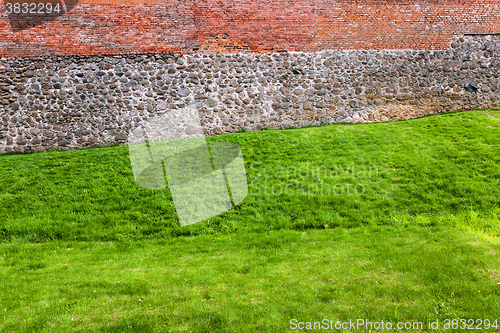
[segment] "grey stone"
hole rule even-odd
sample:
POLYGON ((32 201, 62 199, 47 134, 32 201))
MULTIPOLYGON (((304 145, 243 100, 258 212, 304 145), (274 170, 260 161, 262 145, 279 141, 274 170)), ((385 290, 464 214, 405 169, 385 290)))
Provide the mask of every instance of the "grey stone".
POLYGON ((218 105, 216 104, 218 104, 216 100, 211 98, 208 98, 207 101, 207 105, 210 107, 214 107, 218 105))
POLYGON ((464 86, 465 90, 469 92, 473 92, 473 93, 478 91, 478 87, 476 83, 473 79, 469 79, 465 84, 464 86))
POLYGON ((121 132, 115 136, 115 140, 119 140, 122 141, 127 139, 128 138, 126 133, 122 132, 121 132))
POLYGON ((281 86, 280 91, 284 96, 290 96, 291 94, 290 90, 286 88, 282 87, 281 86))
POLYGON ((68 146, 70 143, 70 141, 66 139, 61 139, 58 143, 59 146, 64 147, 68 146))
POLYGON ((166 101, 160 101, 157 106, 159 108, 157 109, 163 110, 167 109, 168 104, 167 103, 166 101))
POLYGON ((193 135, 197 133, 197 127, 193 125, 188 125, 185 131, 186 134, 189 135, 193 135))

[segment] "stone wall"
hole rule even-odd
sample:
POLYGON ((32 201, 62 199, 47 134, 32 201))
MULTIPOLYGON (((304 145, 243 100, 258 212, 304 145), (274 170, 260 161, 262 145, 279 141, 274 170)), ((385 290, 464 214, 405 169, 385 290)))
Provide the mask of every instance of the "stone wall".
POLYGON ((56 146, 65 149, 102 146, 126 141, 128 133, 148 119, 171 110, 193 105, 198 108, 201 122, 207 135, 235 132, 244 128, 250 131, 271 128, 285 128, 336 122, 371 122, 404 119, 448 111, 499 107, 500 36, 463 36, 456 36, 446 50, 330 50, 312 53, 286 52, 263 54, 197 54, 191 55, 169 54, 143 55, 17 58, 0 58, 0 68, 5 68, 0 75, 0 152, 13 151, 43 151, 56 146))
POLYGON ((174 52, 182 54, 204 50, 208 45, 219 51, 248 49, 254 52, 287 51, 315 52, 328 49, 445 49, 455 34, 491 34, 500 33, 500 0, 272 0, 54 0, 3 0, 0 4, 0 56, 105 55, 169 53, 174 52), (63 8, 58 12, 41 9, 41 14, 28 12, 20 5, 27 3, 63 8), (215 37, 228 35, 232 41, 221 48, 212 44, 215 37))

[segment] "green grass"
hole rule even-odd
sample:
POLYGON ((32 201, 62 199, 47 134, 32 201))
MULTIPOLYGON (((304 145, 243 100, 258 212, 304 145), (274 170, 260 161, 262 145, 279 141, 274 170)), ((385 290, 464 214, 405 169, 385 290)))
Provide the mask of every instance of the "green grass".
POLYGON ((275 130, 225 135, 207 140, 235 142, 242 148, 249 184, 249 195, 235 210, 181 229, 169 191, 138 188, 135 184, 126 146, 64 152, 60 151, 38 154, 23 154, 0 156, 0 239, 4 241, 24 240, 30 242, 53 240, 107 241, 127 239, 133 240, 184 235, 264 232, 269 230, 321 228, 326 224, 330 226, 353 227, 364 225, 394 225, 403 220, 418 224, 422 217, 430 224, 472 211, 481 218, 497 217, 500 204, 500 112, 472 112, 447 114, 394 123, 364 124, 343 124, 279 131, 275 130))
POLYGON ((35 154, 0 155, 0 332, 282 332, 291 331, 290 320, 309 321, 358 319, 424 322, 424 332, 429 320, 443 324, 443 320, 459 318, 500 320, 500 119, 500 111, 476 111, 439 115, 392 123, 364 124, 342 124, 286 130, 241 133, 211 137, 207 141, 227 141, 239 144, 245 161, 249 187, 248 197, 237 207, 221 215, 181 229, 169 191, 140 189, 135 185, 126 146, 35 154), (338 192, 320 194, 322 185, 338 192))
POLYGON ((382 227, 341 228, 303 231, 280 230, 262 234, 244 234, 212 236, 181 237, 151 241, 117 242, 70 242, 58 241, 35 244, 14 243, 1 245, 0 290, 2 297, 0 312, 0 331, 5 332, 202 332, 290 332, 290 320, 309 321, 362 319, 397 322, 423 322, 459 318, 500 319, 500 269, 499 246, 476 236, 441 227, 382 227))

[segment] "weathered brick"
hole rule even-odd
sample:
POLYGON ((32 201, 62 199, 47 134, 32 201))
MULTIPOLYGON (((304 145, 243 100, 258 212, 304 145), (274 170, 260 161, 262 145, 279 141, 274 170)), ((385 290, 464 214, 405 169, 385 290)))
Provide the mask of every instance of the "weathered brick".
MULTIPOLYGON (((105 54, 186 53, 193 51, 203 53, 240 53, 288 50, 295 51, 316 51, 324 49, 445 49, 451 45, 451 36, 459 34, 491 34, 500 33, 500 0, 356 0, 292 0, 278 0, 271 2, 267 0, 244 1, 192 0, 166 1, 162 0, 49 0, 53 5, 65 2, 68 12, 29 16, 22 14, 7 14, 1 5, 0 56, 90 55, 105 54)), ((4 0, 7 4, 22 0, 4 0)), ((325 66, 332 66, 327 60, 325 66)))

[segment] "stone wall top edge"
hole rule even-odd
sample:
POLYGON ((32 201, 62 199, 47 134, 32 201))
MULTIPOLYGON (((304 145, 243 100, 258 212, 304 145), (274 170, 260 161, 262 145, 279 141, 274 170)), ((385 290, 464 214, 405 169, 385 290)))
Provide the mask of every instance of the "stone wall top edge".
POLYGON ((355 53, 371 53, 378 52, 396 54, 403 54, 411 52, 417 53, 424 52, 443 52, 452 49, 451 45, 455 39, 463 37, 470 37, 474 38, 483 37, 489 38, 494 37, 500 38, 500 34, 458 34, 452 36, 447 43, 448 47, 444 48, 437 48, 419 49, 415 48, 397 49, 325 49, 314 51, 275 50, 249 52, 219 53, 214 53, 164 52, 136 53, 84 54, 60 54, 42 55, 12 56, 0 55, 0 61, 6 61, 16 59, 21 59, 31 60, 35 59, 42 60, 46 60, 59 58, 64 59, 73 59, 78 58, 82 59, 99 58, 99 57, 106 58, 141 57, 147 58, 149 57, 168 58, 191 57, 204 58, 218 56, 224 57, 239 56, 247 58, 258 57, 266 55, 288 54, 293 55, 316 55, 326 53, 348 54, 355 53))
POLYGON ((237 56, 252 57, 277 54, 318 54, 327 52, 348 53, 371 52, 386 52, 395 53, 418 52, 440 52, 448 50, 450 48, 444 48, 442 49, 327 49, 315 51, 278 51, 270 52, 236 53, 195 53, 190 54, 186 53, 133 53, 111 54, 86 54, 64 55, 57 55, 59 54, 49 55, 21 56, 4 56, 0 55, 0 59, 36 59, 65 58, 69 59, 80 58, 109 57, 107 58, 117 57, 115 58, 144 56, 175 57, 173 58, 192 56, 202 57, 225 56, 237 56))
MULTIPOLYGON (((467 4, 486 3, 499 4, 500 0, 407 0, 403 1, 399 0, 335 0, 336 3, 345 4, 360 4, 373 5, 394 4, 399 5, 424 4, 467 4)), ((97 5, 104 4, 121 4, 126 5, 149 4, 169 4, 174 5, 179 1, 173 0, 79 0, 78 3, 81 4, 97 5)), ((226 2, 235 3, 247 3, 250 1, 238 0, 232 0, 226 2)), ((292 4, 294 2, 300 3, 304 0, 291 0, 292 4)), ((195 2, 195 0, 183 0, 183 2, 195 2)), ((0 0, 0 3, 5 3, 7 0, 0 0)))
POLYGON ((245 58, 260 57, 265 55, 270 56, 272 55, 287 54, 298 56, 299 55, 320 55, 326 53, 348 54, 355 53, 380 53, 403 54, 412 52, 416 53, 429 52, 444 52, 450 50, 450 48, 443 49, 352 49, 346 50, 330 49, 308 52, 296 51, 274 52, 267 52, 250 54, 246 53, 235 53, 213 54, 182 54, 160 53, 152 53, 109 55, 105 54, 97 55, 57 55, 35 56, 26 56, 22 57, 14 56, 0 56, 0 61, 7 61, 16 59, 21 60, 47 60, 56 58, 67 59, 72 59, 79 58, 83 59, 100 58, 120 58, 144 56, 149 57, 154 56, 158 56, 158 59, 172 57, 172 58, 189 57, 193 57, 204 58, 216 56, 227 57, 236 56, 240 56, 245 58))
MULTIPOLYGON (((363 5, 363 4, 370 5, 382 5, 386 4, 403 6, 417 4, 445 5, 456 4, 460 5, 477 4, 499 4, 500 0, 403 0, 405 1, 397 0, 335 0, 334 2, 344 5, 346 4, 363 5)), ((123 4, 127 5, 146 4, 170 4, 174 5, 177 1, 173 0, 79 0, 80 4, 123 4)), ((254 0, 250 1, 246 0, 234 0, 230 1, 226 1, 235 4, 240 3, 257 2, 254 0)), ((304 0, 291 0, 291 2, 301 3, 304 0)), ((184 0, 184 2, 197 2, 194 0, 184 0)), ((322 0, 328 2, 332 0, 322 0)), ((263 0, 258 0, 263 2, 263 0)))

